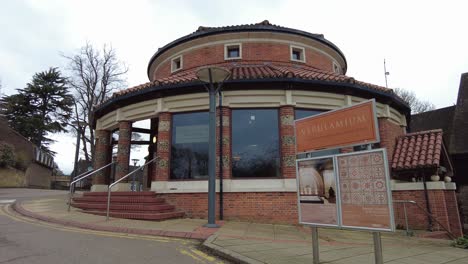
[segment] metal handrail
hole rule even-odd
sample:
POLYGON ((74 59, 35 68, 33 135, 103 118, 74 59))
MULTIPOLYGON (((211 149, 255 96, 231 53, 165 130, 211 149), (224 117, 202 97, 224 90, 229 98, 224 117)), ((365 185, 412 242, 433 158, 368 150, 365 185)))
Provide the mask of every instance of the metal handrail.
POLYGON ((84 173, 77 176, 78 178, 74 180, 70 183, 69 195, 68 208, 68 212, 70 212, 71 203, 72 197, 72 192, 74 189, 73 187, 75 183, 76 183, 94 174, 115 163, 116 162, 112 162, 110 163, 105 165, 99 168, 99 169, 88 171, 84 173), (85 176, 82 176, 83 175, 85 176))
MULTIPOLYGON (((452 233, 443 225, 431 214, 428 212, 415 201, 411 200, 393 200, 394 203, 410 203, 415 205, 428 216, 441 226, 447 233, 452 239, 456 239, 457 237, 452 233)), ((408 222, 406 216, 406 208, 404 208, 405 210, 405 218, 407 230, 407 234, 408 232, 408 222)))
POLYGON ((136 169, 124 176, 108 186, 108 197, 107 202, 106 217, 106 221, 108 221, 109 220, 110 206, 111 191, 112 187, 130 176, 135 173, 139 170, 143 170, 144 167, 158 159, 158 157, 153 158, 153 159, 142 165, 136 169))

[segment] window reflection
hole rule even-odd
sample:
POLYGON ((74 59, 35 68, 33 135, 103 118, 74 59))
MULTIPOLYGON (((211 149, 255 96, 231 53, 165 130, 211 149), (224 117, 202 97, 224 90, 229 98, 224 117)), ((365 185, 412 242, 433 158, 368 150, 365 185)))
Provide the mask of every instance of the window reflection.
POLYGON ((280 176, 279 130, 278 117, 278 109, 238 109, 232 111, 232 171, 233 177, 276 177, 280 176))
POLYGON ((171 160, 171 179, 205 179, 208 175, 208 119, 208 112, 195 112, 191 113, 174 114, 172 120, 172 137, 171 160))

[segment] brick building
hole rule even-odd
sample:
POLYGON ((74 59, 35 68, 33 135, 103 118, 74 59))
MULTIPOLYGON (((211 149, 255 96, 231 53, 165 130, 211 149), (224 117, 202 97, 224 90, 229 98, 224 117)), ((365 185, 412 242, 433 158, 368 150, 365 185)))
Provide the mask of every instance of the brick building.
MULTIPOLYGON (((391 89, 359 81, 346 75, 347 67, 346 58, 339 48, 322 35, 274 25, 265 21, 256 24, 222 27, 200 27, 193 33, 175 40, 159 49, 150 60, 148 67, 149 82, 116 93, 95 110, 95 126, 97 138, 95 167, 100 167, 111 161, 111 135, 115 130, 119 132, 116 179, 128 173, 131 132, 143 130, 131 126, 134 121, 151 119, 150 137, 158 142, 149 146, 148 159, 159 157, 158 161, 147 170, 147 188, 153 191, 190 217, 207 217, 208 95, 203 83, 197 80, 196 71, 202 66, 213 66, 222 67, 230 71, 231 76, 224 84, 222 91, 222 106, 218 106, 218 117, 222 114, 222 123, 218 119, 217 188, 223 182, 224 218, 270 222, 297 223, 297 211, 294 120, 375 98, 381 139, 380 146, 387 148, 389 159, 393 156, 397 136, 405 134, 410 109, 391 89)), ((103 173, 93 178, 93 191, 107 190, 108 174, 103 173)), ((128 182, 118 185, 116 190, 128 190, 128 182)), ((338 153, 345 150, 335 149, 324 153, 338 153)))
POLYGON ((467 133, 468 129, 468 73, 461 74, 460 84, 458 92, 457 103, 452 106, 438 109, 418 114, 412 116, 411 131, 415 132, 434 129, 441 129, 444 131, 443 140, 446 144, 448 153, 453 164, 454 172, 454 179, 458 185, 458 198, 465 230, 468 230, 468 141, 467 133))

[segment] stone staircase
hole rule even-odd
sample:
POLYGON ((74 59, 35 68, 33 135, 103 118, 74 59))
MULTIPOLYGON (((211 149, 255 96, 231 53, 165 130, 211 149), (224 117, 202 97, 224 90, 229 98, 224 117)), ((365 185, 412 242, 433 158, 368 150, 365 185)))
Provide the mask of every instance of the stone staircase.
MULTIPOLYGON (((184 216, 184 212, 176 211, 174 206, 167 204, 164 199, 157 198, 155 192, 146 191, 144 192, 112 192, 110 208, 110 217, 131 219, 148 220, 163 220, 175 218, 179 218, 184 216)), ((107 192, 85 192, 82 197, 74 197, 71 205, 82 210, 82 212, 98 215, 106 215, 107 201, 107 192)))

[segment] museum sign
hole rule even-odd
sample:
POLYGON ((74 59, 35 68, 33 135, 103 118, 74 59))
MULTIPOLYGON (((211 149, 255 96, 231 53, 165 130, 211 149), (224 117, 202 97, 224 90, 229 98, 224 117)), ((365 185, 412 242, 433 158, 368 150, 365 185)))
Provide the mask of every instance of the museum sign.
POLYGON ((296 153, 303 153, 317 150, 341 147, 375 143, 380 141, 378 128, 377 124, 375 100, 373 99, 355 105, 301 119, 295 121, 296 137, 296 153))

